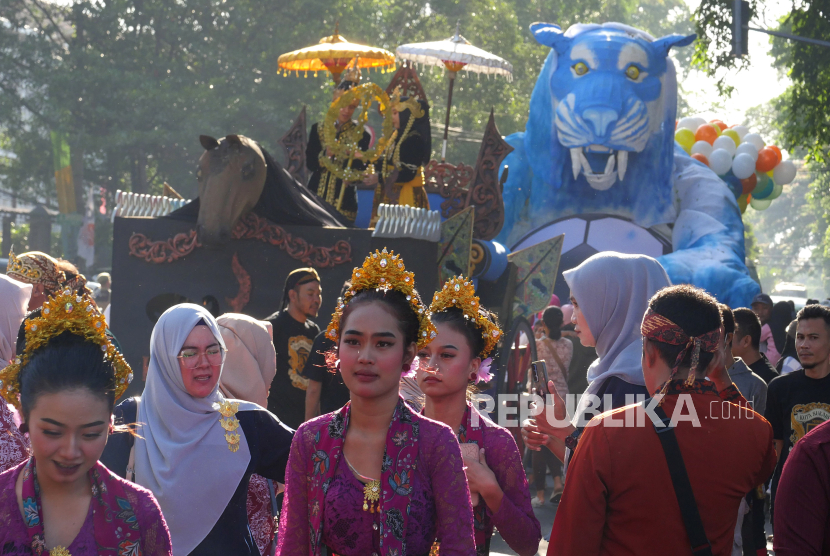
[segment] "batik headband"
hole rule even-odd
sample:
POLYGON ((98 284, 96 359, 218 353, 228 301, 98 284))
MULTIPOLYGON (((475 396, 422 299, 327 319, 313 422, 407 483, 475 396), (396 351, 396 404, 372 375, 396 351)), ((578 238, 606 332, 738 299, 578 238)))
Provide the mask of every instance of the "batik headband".
POLYGON ((690 372, 686 382, 690 384, 694 382, 696 373, 700 358, 700 351, 714 353, 718 348, 721 336, 721 331, 720 327, 699 336, 690 337, 681 327, 669 319, 655 312, 650 307, 645 314, 641 328, 642 336, 651 340, 677 346, 685 346, 678 355, 672 367, 672 379, 678 371, 681 363, 687 354, 691 352, 690 372))
POLYGON ((50 292, 57 291, 66 280, 65 274, 58 268, 56 259, 46 254, 38 251, 29 252, 16 256, 12 248, 9 255, 6 274, 11 278, 29 284, 41 284, 50 292))
POLYGON ((282 308, 288 305, 289 297, 288 292, 298 286, 315 281, 320 282, 320 276, 314 268, 308 267, 296 269, 290 272, 285 281, 282 302, 282 308))

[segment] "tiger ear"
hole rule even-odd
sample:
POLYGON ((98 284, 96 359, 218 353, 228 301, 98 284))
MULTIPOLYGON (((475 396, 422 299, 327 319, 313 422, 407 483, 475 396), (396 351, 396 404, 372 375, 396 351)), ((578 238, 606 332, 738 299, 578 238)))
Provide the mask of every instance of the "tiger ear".
POLYGON ((541 22, 535 22, 530 25, 530 30, 536 40, 541 44, 552 48, 558 51, 564 43, 568 40, 564 35, 560 27, 554 24, 541 22))
POLYGON ((696 34, 685 36, 677 34, 672 34, 656 40, 651 44, 656 53, 663 56, 667 56, 669 51, 673 47, 683 47, 692 43, 696 38, 696 34))

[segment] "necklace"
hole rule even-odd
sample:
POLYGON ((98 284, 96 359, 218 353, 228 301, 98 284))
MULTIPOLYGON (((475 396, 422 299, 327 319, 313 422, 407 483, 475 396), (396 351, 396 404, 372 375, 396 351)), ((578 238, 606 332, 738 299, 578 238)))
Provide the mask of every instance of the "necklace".
POLYGON ((380 481, 362 475, 356 470, 344 455, 344 458, 348 466, 364 485, 363 491, 364 495, 363 511, 369 511, 374 514, 376 507, 379 511, 379 505, 378 505, 380 490, 380 481))

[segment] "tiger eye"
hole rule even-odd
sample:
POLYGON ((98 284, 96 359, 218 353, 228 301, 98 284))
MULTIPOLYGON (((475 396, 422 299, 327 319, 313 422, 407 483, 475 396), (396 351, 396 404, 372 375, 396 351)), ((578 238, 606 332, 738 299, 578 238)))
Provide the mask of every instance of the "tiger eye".
POLYGON ((588 66, 584 63, 583 62, 579 62, 572 67, 577 76, 581 76, 586 74, 589 70, 588 66))
POLYGON ((631 79, 635 80, 639 77, 640 73, 640 72, 639 68, 633 65, 630 65, 626 70, 626 76, 631 79))

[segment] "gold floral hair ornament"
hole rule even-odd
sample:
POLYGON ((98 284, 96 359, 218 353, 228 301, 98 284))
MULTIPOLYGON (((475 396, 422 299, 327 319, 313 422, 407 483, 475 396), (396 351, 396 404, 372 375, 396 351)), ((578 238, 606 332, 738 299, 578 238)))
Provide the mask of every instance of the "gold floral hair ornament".
POLYGON ((105 320, 88 295, 78 295, 67 289, 44 302, 40 316, 25 321, 25 349, 13 362, 0 371, 0 395, 17 408, 20 409, 20 373, 35 351, 47 345, 50 340, 64 332, 69 332, 99 346, 105 357, 113 366, 116 377, 115 399, 119 399, 133 379, 133 374, 129 365, 107 336, 105 320))
POLYGON ((403 260, 392 252, 387 252, 385 247, 382 251, 376 251, 367 257, 362 266, 353 269, 351 280, 351 285, 342 298, 338 300, 337 307, 332 316, 332 320, 327 329, 327 337, 333 341, 340 337, 340 325, 343 311, 350 301, 361 291, 376 289, 400 291, 404 295, 418 318, 420 324, 417 344, 419 349, 428 344, 437 334, 436 330, 429 317, 428 312, 415 291, 414 284, 414 273, 406 271, 403 260))
POLYGON ((456 276, 446 281, 441 291, 436 292, 429 308, 431 314, 439 313, 451 307, 456 307, 462 310, 465 319, 472 320, 482 334, 484 341, 484 347, 478 355, 483 359, 489 355, 498 342, 502 335, 501 329, 487 315, 481 308, 479 297, 475 295, 475 288, 472 281, 466 279, 462 276, 456 276))

